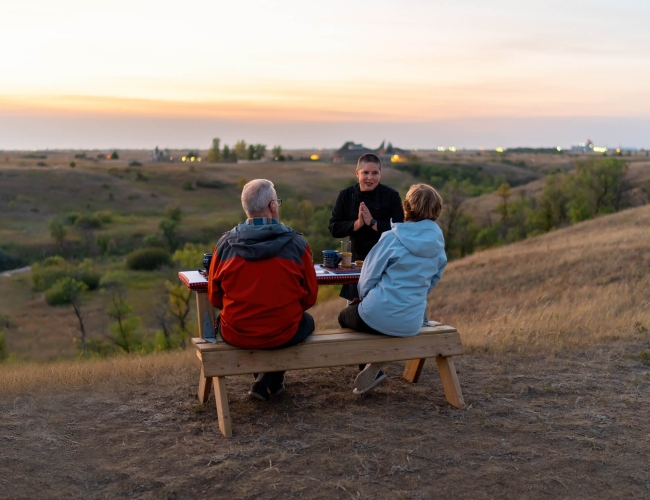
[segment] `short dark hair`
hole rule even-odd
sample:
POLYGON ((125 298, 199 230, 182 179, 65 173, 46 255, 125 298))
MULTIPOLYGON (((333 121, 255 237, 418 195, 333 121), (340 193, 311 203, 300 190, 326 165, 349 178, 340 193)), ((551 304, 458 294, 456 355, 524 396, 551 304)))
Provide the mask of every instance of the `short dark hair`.
POLYGON ((380 171, 381 169, 381 161, 379 157, 375 154, 373 153, 364 153, 359 159, 357 165, 357 170, 360 168, 363 163, 372 163, 378 165, 380 171))

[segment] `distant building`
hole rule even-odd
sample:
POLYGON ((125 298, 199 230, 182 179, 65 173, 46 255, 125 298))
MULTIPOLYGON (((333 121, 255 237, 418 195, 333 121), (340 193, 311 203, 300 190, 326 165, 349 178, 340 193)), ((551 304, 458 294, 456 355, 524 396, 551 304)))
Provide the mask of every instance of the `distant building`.
POLYGON ((150 153, 151 161, 156 162, 168 162, 173 161, 173 157, 169 155, 171 154, 168 149, 162 150, 157 147, 150 153))
POLYGON ((594 144, 592 140, 588 138, 586 142, 582 144, 582 142, 577 145, 572 145, 571 147, 571 151, 576 152, 593 152, 594 144))
POLYGON ((356 163, 361 155, 368 153, 372 153, 377 154, 383 163, 406 161, 410 152, 393 146, 390 141, 386 147, 384 140, 377 149, 372 149, 365 147, 361 144, 354 143, 353 141, 348 141, 340 148, 332 154, 332 162, 337 163, 356 163))

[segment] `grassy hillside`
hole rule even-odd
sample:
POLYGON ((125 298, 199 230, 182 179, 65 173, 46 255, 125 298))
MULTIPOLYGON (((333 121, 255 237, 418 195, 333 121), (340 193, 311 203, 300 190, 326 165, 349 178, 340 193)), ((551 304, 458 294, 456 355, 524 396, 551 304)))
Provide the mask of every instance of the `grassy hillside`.
MULTIPOLYGON (((442 279, 429 297, 428 308, 430 317, 457 327, 462 334, 464 344, 469 348, 501 351, 563 348, 570 345, 586 345, 606 339, 622 338, 650 340, 650 206, 644 206, 589 221, 510 245, 481 252, 448 264, 442 279)), ((341 306, 341 300, 316 306, 314 313, 320 326, 334 326, 336 312, 341 306)))

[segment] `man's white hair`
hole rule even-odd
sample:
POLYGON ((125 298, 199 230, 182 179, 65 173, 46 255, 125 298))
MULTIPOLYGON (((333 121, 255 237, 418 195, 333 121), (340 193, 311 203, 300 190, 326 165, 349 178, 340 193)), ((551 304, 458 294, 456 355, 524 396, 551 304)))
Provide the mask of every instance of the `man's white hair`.
POLYGON ((257 214, 265 211, 271 201, 276 199, 276 192, 274 188, 274 184, 270 181, 265 179, 256 179, 247 183, 243 188, 241 198, 242 206, 246 214, 257 214))

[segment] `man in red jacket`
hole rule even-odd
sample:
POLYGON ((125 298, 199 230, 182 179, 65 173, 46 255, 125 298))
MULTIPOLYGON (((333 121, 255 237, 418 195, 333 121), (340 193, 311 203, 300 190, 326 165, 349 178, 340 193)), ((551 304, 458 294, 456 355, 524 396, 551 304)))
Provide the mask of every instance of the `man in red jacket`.
MULTIPOLYGON (((277 196, 272 181, 257 179, 245 184, 240 198, 248 219, 223 235, 216 246, 209 270, 208 290, 211 304, 221 310, 218 326, 221 336, 228 344, 247 349, 275 349, 292 346, 304 341, 314 330, 314 319, 305 311, 315 304, 317 296, 317 283, 310 249, 306 241, 296 232, 279 222, 279 208, 281 201, 277 196)), ((269 400, 269 394, 277 395, 284 391, 284 372, 256 373, 256 379, 248 394, 258 400, 269 400)))

